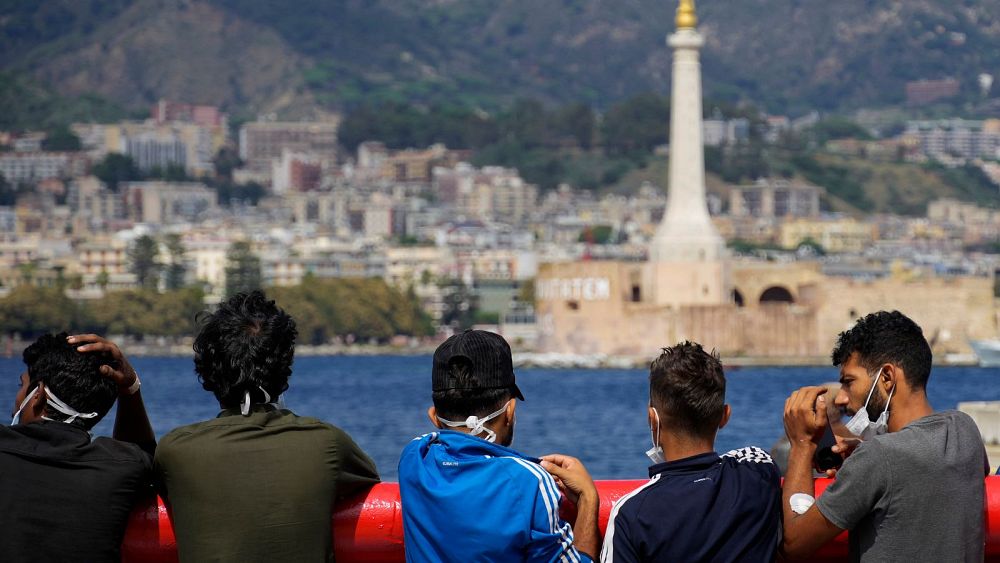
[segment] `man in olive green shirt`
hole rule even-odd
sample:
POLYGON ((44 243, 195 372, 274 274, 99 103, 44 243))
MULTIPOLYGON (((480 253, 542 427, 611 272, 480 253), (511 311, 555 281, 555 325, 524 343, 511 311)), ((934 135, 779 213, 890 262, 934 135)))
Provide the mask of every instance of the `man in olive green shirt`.
POLYGON ((294 320, 258 291, 236 295, 208 316, 194 344, 196 370, 204 388, 214 393, 223 411, 214 419, 175 429, 160 440, 153 464, 162 493, 169 507, 181 561, 264 561, 319 562, 333 561, 331 526, 333 504, 337 499, 368 488, 379 480, 374 464, 344 431, 316 419, 298 416, 270 401, 288 388, 296 334, 294 320))

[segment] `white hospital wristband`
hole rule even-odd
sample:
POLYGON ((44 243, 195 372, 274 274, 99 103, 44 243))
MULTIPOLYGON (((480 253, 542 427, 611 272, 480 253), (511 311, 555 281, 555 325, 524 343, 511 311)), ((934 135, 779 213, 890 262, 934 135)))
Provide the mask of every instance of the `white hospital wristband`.
POLYGON ((135 380, 131 386, 125 391, 129 395, 133 395, 139 391, 141 384, 137 374, 135 380))

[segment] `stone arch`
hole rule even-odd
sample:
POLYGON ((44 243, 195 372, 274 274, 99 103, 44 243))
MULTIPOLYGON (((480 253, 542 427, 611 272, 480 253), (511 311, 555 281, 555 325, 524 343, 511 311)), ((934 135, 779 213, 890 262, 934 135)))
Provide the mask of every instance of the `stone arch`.
POLYGON ((791 304, 795 302, 794 296, 792 294, 788 289, 782 286, 771 286, 763 291, 759 299, 759 304, 791 304))
POLYGON ((741 308, 745 306, 745 299, 742 293, 738 288, 733 288, 732 295, 733 301, 736 305, 736 306, 741 308))

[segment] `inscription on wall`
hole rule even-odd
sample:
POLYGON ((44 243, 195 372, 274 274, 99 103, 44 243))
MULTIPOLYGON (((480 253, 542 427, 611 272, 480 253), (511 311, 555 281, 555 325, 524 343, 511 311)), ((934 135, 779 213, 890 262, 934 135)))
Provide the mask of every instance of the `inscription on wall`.
POLYGON ((610 299, 610 281, 606 278, 553 278, 538 281, 536 285, 536 299, 549 301, 564 300, 601 301, 610 299))

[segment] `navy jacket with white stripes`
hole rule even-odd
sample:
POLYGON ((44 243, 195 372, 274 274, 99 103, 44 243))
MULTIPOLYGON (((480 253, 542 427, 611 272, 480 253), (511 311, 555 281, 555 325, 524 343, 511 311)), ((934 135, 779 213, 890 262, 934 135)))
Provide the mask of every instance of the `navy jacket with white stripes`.
POLYGON ((601 562, 627 563, 640 562, 774 562, 781 537, 781 504, 780 473, 769 455, 758 447, 747 447, 722 455, 712 452, 674 461, 657 464, 649 468, 650 481, 619 500, 612 509, 601 555, 601 562))
POLYGON ((458 563, 481 562, 530 562, 591 563, 591 559, 574 548, 571 525, 560 519, 558 513, 560 494, 553 479, 538 463, 538 459, 524 456, 516 451, 464 433, 446 430, 425 435, 414 440, 403 450, 399 464, 399 482, 402 505, 406 559, 408 563, 425 562, 458 563))

